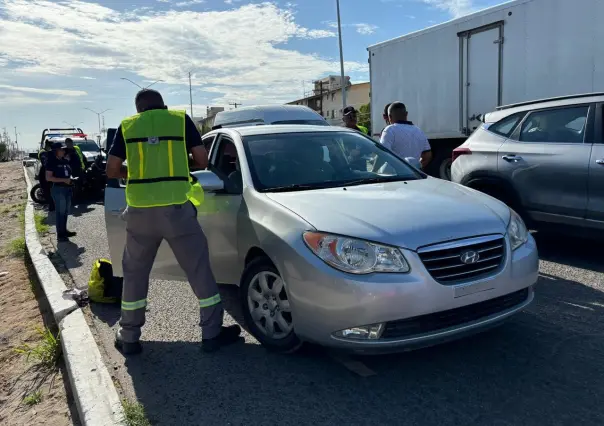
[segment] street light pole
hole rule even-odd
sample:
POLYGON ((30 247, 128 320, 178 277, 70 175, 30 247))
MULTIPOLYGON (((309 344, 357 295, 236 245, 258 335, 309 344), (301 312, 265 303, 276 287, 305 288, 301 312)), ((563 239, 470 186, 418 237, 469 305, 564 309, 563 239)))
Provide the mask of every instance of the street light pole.
POLYGON ((106 112, 111 110, 112 109, 107 109, 103 111, 99 112, 93 110, 89 108, 83 108, 96 114, 97 114, 99 131, 99 137, 101 134, 101 118, 100 120, 101 114, 102 114, 106 112))
POLYGON ((165 80, 158 80, 145 87, 140 86, 140 85, 133 81, 127 78, 122 77, 119 79, 127 81, 138 87, 142 90, 147 89, 152 86, 159 82, 163 82, 165 80))
POLYGON ((340 8, 340 4, 339 0, 336 0, 337 12, 337 20, 338 28, 339 44, 340 58, 341 78, 342 94, 343 106, 343 110, 347 106, 346 91, 345 77, 344 68, 343 49, 342 44, 342 32, 341 27, 340 8))
POLYGON ((193 119, 193 110, 192 93, 192 87, 191 78, 191 74, 190 70, 188 74, 189 78, 190 98, 190 103, 191 119, 193 119))

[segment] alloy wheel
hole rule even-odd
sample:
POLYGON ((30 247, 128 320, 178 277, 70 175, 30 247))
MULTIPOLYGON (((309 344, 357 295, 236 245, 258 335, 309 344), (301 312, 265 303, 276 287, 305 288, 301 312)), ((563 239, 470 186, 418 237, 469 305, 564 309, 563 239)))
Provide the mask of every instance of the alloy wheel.
POLYGON ((279 340, 287 337, 293 329, 293 323, 291 313, 290 304, 281 277, 273 272, 267 271, 262 271, 255 275, 252 279, 248 288, 247 301, 249 312, 255 324, 261 332, 271 339, 279 340))

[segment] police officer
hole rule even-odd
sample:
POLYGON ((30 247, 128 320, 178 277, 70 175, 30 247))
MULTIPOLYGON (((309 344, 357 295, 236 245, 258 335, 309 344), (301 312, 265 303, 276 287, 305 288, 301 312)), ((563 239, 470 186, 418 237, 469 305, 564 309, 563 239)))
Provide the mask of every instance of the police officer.
POLYGON ((224 346, 240 340, 241 328, 237 325, 223 327, 223 308, 217 285, 210 267, 207 240, 197 220, 196 209, 190 200, 193 196, 188 164, 190 151, 198 167, 206 169, 208 161, 207 154, 194 123, 183 111, 168 110, 159 92, 145 88, 136 95, 135 102, 138 114, 123 120, 116 133, 107 162, 107 178, 127 178, 126 193, 127 208, 124 214, 127 234, 123 260, 124 277, 120 326, 116 334, 116 347, 126 354, 139 353, 142 349, 140 342, 141 328, 144 324, 150 273, 158 249, 164 238, 168 242, 178 262, 186 274, 192 289, 199 301, 202 333, 202 347, 205 352, 213 352, 224 346), (127 159, 127 167, 122 164, 127 159))
POLYGON ((70 211, 73 191, 72 186, 73 181, 69 161, 66 157, 66 146, 60 142, 52 143, 52 152, 47 153, 48 157, 46 161, 46 180, 52 184, 51 193, 55 206, 55 218, 57 241, 67 241, 69 237, 73 237, 77 233, 67 230, 67 222, 70 211))
POLYGON ((72 171, 73 176, 81 177, 83 173, 86 168, 86 163, 83 155, 79 146, 75 145, 71 138, 66 138, 65 141, 66 150, 69 157, 70 164, 72 171))
POLYGON ((44 143, 43 149, 39 150, 38 157, 40 164, 38 178, 41 187, 44 194, 45 199, 49 201, 49 212, 53 212, 55 209, 54 201, 51 195, 51 185, 46 179, 46 164, 48 159, 52 154, 51 150, 52 148, 52 143, 50 140, 46 139, 44 143))

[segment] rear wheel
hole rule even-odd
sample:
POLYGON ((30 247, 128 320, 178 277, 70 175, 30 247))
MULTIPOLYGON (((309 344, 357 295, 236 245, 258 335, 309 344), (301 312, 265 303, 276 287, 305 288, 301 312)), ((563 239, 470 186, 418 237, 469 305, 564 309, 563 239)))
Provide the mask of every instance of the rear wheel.
POLYGON ((295 334, 290 304, 284 283, 278 271, 269 259, 262 257, 251 262, 244 271, 240 292, 242 309, 245 320, 251 334, 267 349, 284 353, 292 353, 296 351, 302 346, 302 342, 295 334))
POLYGON ((34 185, 30 191, 30 196, 33 201, 39 204, 48 204, 49 200, 47 199, 43 190, 40 184, 39 183, 35 185, 34 185))

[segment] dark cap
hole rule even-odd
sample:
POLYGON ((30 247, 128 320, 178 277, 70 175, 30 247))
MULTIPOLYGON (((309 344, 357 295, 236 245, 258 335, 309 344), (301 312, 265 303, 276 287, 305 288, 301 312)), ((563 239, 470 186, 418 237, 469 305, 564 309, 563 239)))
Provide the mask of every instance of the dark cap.
POLYGON ((358 111, 352 106, 348 106, 343 109, 343 115, 356 114, 358 111))
POLYGON ((60 142, 53 142, 51 148, 52 150, 65 149, 66 147, 64 143, 60 142))

